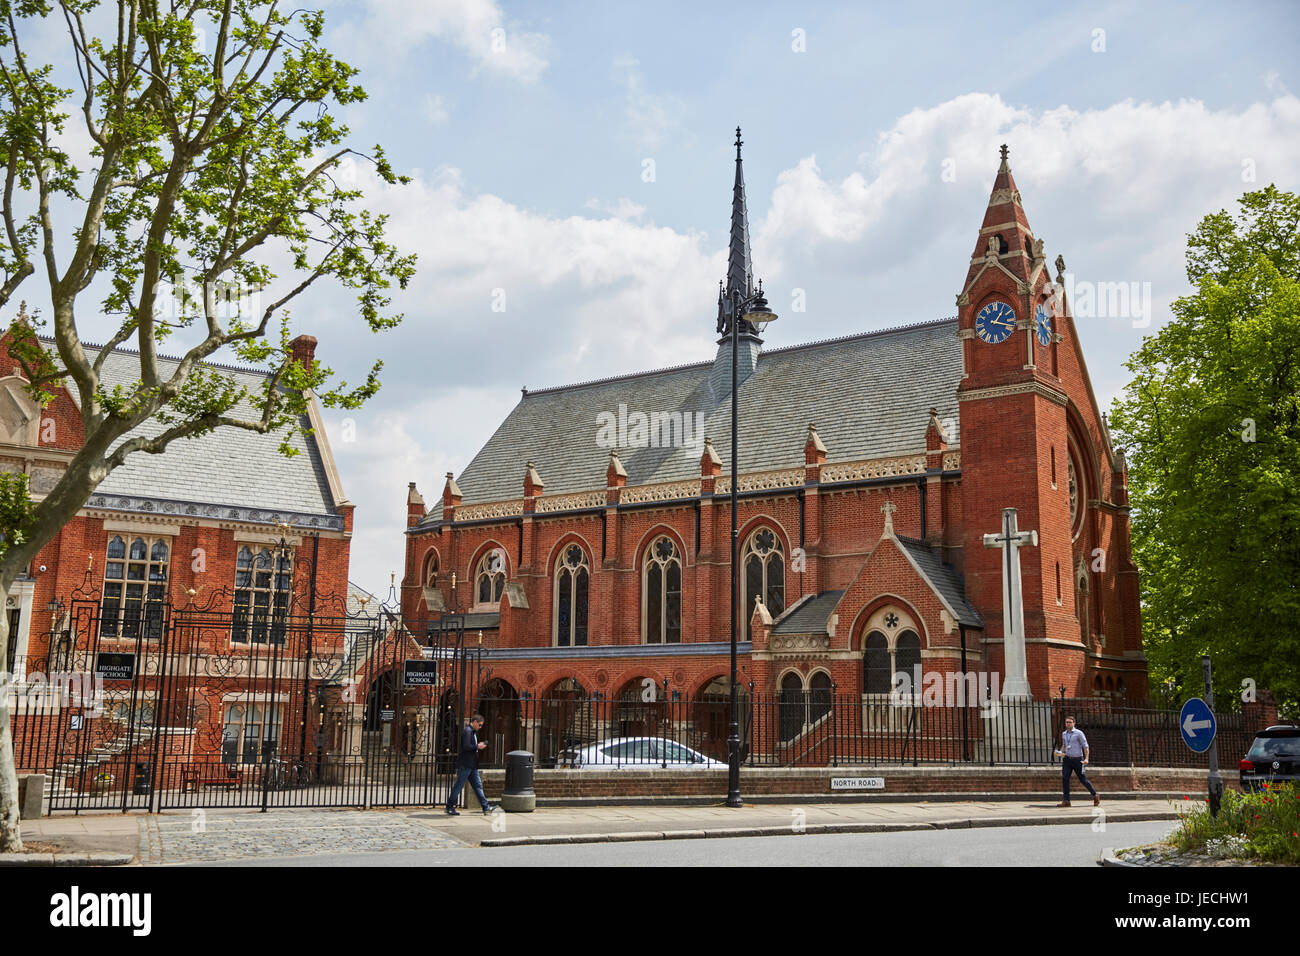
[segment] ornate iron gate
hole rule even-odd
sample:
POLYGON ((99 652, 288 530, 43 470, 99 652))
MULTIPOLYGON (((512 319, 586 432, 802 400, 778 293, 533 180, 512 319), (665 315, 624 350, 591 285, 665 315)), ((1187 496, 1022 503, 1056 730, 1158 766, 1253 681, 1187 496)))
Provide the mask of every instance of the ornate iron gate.
POLYGON ((445 802, 454 774, 457 734, 481 677, 481 652, 465 646, 463 620, 451 615, 436 623, 404 621, 388 607, 349 609, 345 597, 315 596, 311 613, 297 614, 294 607, 243 608, 228 589, 176 608, 160 601, 125 610, 93 593, 78 593, 56 613, 56 624, 47 635, 48 654, 21 662, 13 725, 18 769, 46 773, 50 812, 228 807, 432 805, 445 802))

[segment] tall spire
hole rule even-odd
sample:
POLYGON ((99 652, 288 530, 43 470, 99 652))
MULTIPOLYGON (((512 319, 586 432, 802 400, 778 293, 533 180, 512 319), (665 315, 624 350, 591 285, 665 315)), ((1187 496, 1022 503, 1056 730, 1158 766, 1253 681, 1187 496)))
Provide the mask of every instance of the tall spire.
POLYGON ((729 248, 729 257, 725 292, 737 290, 748 296, 753 290, 753 272, 741 152, 741 128, 737 126, 735 143, 736 152, 729 248))
POLYGON ((761 283, 754 282, 741 152, 741 129, 737 126, 735 144, 736 152, 727 277, 719 282, 717 329, 719 346, 709 384, 714 396, 720 398, 729 394, 732 378, 732 323, 736 324, 737 343, 736 360, 737 380, 743 382, 756 369, 761 343, 757 327, 742 316, 766 308, 761 283))
POLYGON ((1022 205, 1020 192, 1011 173, 1008 148, 1004 143, 1000 148, 1000 160, 968 271, 967 285, 981 269, 990 255, 995 256, 1003 267, 1020 279, 1027 281, 1035 255, 1035 238, 1022 205))

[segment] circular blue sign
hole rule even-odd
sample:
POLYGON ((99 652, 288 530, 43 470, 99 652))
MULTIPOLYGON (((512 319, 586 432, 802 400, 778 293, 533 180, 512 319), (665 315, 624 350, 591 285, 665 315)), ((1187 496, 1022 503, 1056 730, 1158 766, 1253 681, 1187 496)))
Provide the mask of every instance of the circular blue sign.
POLYGON ((1202 753, 1208 750, 1217 732, 1217 724, 1214 716, 1206 702, 1200 698, 1192 698, 1183 705, 1179 717, 1179 728, 1186 744, 1193 752, 1202 753))

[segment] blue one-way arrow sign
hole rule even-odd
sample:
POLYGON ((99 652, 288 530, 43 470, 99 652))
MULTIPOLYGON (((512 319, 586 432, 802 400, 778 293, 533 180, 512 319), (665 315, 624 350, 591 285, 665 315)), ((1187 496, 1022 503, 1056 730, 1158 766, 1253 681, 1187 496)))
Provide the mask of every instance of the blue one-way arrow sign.
POLYGON ((1215 718, 1206 702, 1200 698, 1192 698, 1185 703, 1180 713, 1179 724, 1184 741, 1191 750, 1198 753, 1207 751, 1214 739, 1217 729, 1215 718))

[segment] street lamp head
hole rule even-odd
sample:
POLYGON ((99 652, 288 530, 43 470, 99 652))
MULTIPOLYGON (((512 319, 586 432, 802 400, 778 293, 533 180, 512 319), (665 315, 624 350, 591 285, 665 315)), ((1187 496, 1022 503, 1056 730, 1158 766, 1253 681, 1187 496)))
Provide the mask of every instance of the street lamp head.
POLYGON ((742 318, 760 332, 770 323, 779 317, 771 311, 765 298, 760 290, 759 294, 750 304, 748 309, 742 318))

